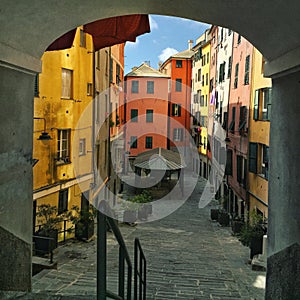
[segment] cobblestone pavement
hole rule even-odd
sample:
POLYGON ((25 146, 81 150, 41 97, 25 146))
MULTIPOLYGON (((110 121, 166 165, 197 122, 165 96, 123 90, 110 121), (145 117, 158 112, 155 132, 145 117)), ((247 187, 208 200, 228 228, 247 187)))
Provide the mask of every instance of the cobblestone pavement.
MULTIPOLYGON (((221 227, 209 218, 210 205, 203 209, 198 209, 198 202, 205 183, 204 179, 199 179, 198 185, 189 200, 178 210, 162 220, 144 224, 139 224, 133 227, 121 224, 120 228, 130 252, 132 255, 134 238, 139 237, 147 259, 147 299, 184 299, 188 300, 199 299, 213 299, 232 300, 239 299, 256 300, 264 299, 264 288, 265 272, 252 271, 248 263, 249 255, 249 249, 241 245, 237 238, 232 236, 230 229, 221 227)), ((58 262, 58 270, 44 270, 33 277, 33 292, 29 295, 22 294, 8 299, 79 299, 96 299, 96 244, 94 240, 88 243, 72 241, 58 248, 55 258, 58 262)), ((108 288, 117 291, 117 266, 118 248, 110 232, 108 235, 108 288)))

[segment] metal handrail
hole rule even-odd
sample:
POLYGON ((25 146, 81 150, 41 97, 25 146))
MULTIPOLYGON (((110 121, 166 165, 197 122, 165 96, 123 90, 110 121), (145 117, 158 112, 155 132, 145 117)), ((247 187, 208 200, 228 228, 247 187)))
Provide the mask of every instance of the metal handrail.
MULTIPOLYGON (((106 300, 108 296, 110 299, 122 300, 131 300, 132 271, 132 265, 129 254, 121 233, 115 220, 98 211, 97 216, 97 225, 98 237, 97 241, 98 245, 97 256, 97 300, 106 300), (112 292, 107 289, 106 277, 107 257, 107 243, 106 226, 108 223, 112 230, 119 245, 119 279, 118 294, 112 292), (125 297, 125 261, 127 265, 127 292, 125 297)), ((102 202, 102 206, 107 204, 102 202)))
MULTIPOLYGON (((36 250, 34 245, 34 251, 38 252, 42 254, 50 254, 50 262, 52 265, 53 261, 53 250, 51 246, 50 248, 50 244, 52 241, 52 244, 55 243, 55 239, 50 237, 46 237, 33 235, 33 240, 39 239, 42 240, 46 240, 48 243, 48 247, 49 251, 44 251, 40 249, 36 250)), ((35 242, 34 243, 35 245, 35 242)))
POLYGON ((147 265, 146 259, 139 240, 138 238, 135 238, 134 249, 134 300, 146 300, 146 263, 147 265))

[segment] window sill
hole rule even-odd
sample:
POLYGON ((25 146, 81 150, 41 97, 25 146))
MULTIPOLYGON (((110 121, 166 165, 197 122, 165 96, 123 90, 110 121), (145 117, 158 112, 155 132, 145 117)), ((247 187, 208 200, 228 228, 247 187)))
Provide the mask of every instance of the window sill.
POLYGON ((267 181, 268 181, 268 178, 263 175, 265 174, 256 174, 257 176, 267 181))
POLYGON ((64 165, 71 164, 71 161, 62 160, 61 158, 61 160, 57 160, 56 163, 57 167, 58 166, 64 165))

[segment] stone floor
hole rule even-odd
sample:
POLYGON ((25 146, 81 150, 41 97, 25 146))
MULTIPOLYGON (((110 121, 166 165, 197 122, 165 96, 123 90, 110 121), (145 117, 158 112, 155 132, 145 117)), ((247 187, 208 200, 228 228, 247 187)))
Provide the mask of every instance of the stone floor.
MULTIPOLYGON (((130 252, 132 255, 134 238, 139 237, 147 259, 147 299, 212 299, 233 300, 238 299, 257 300, 264 299, 265 272, 252 271, 248 263, 249 257, 249 249, 241 245, 237 238, 232 236, 230 228, 220 227, 217 223, 210 220, 209 215, 212 204, 202 209, 198 209, 198 202, 205 184, 204 179, 199 179, 196 189, 186 203, 175 212, 162 220, 143 224, 132 227, 122 224, 120 228, 130 252)), ((86 243, 71 241, 58 248, 55 258, 58 262, 58 270, 44 270, 33 277, 33 293, 7 296, 2 299, 96 299, 96 240, 86 243)), ((118 248, 111 233, 109 233, 108 244, 108 288, 117 291, 117 266, 118 248)))

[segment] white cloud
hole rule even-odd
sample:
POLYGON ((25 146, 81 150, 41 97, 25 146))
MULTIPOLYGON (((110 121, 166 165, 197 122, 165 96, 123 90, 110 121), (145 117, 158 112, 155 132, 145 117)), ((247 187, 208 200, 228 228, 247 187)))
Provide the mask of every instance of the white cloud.
POLYGON ((139 45, 140 41, 138 37, 137 37, 135 42, 129 42, 131 41, 127 42, 126 41, 126 46, 133 48, 135 48, 139 45))
POLYGON ((158 29, 158 25, 154 18, 151 16, 149 16, 150 26, 150 28, 151 30, 158 29))
POLYGON ((160 61, 164 62, 165 61, 171 56, 179 52, 177 50, 173 48, 168 47, 164 49, 158 57, 160 61))

